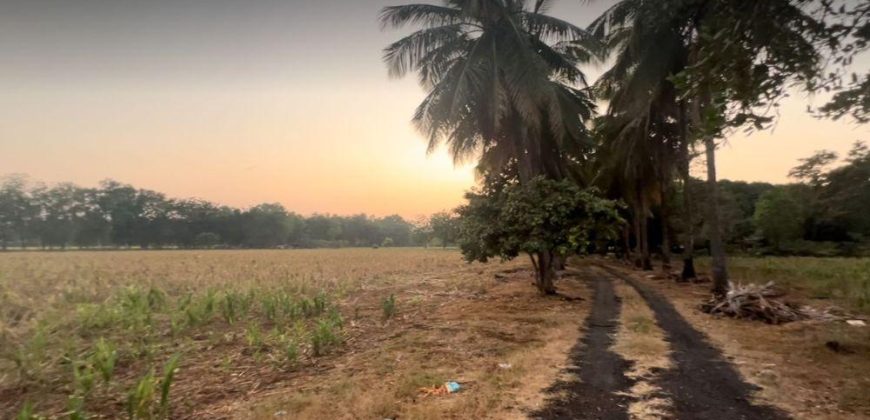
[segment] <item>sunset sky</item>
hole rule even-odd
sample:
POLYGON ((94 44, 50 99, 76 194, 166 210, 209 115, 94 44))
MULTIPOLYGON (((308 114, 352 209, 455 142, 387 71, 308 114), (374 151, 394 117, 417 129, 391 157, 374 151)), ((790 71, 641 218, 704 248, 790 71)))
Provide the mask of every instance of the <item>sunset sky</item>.
MULTIPOLYGON (((425 143, 408 122, 423 93, 413 78, 390 80, 381 59, 381 49, 403 33, 381 30, 376 20, 380 8, 398 1, 368 0, 147 0, 5 0, 0 3, 0 174, 22 173, 46 182, 70 181, 90 187, 106 177, 166 193, 173 197, 197 197, 242 208, 261 202, 279 202, 295 212, 400 214, 409 218, 456 206, 475 181, 470 166, 455 167, 443 151, 426 156, 425 143)), ((812 118, 806 114, 807 98, 795 97, 785 102, 775 131, 733 136, 720 153, 721 178, 783 182, 796 160, 822 148, 845 152, 856 139, 870 140, 870 127, 812 118)), ((561 0, 550 13, 584 26, 613 1, 561 0)), ((589 68, 592 77, 601 69, 589 68)))

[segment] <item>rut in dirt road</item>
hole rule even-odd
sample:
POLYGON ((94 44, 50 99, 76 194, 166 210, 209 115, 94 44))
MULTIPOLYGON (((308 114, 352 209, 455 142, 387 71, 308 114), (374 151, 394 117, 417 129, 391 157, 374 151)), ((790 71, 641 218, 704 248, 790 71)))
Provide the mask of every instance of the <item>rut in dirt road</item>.
POLYGON ((689 324, 665 298, 635 279, 609 267, 601 265, 603 269, 612 275, 622 279, 636 289, 652 310, 660 327, 664 331, 672 352, 672 357, 675 367, 661 373, 656 382, 668 395, 673 403, 673 417, 679 419, 729 420, 742 419, 788 419, 788 414, 769 406, 754 405, 748 400, 755 387, 743 381, 733 366, 725 360, 722 354, 708 342, 704 335, 689 324))
POLYGON ((574 379, 560 380, 545 391, 551 395, 542 409, 530 414, 533 419, 627 419, 628 398, 618 394, 629 390, 631 382, 624 374, 631 365, 610 349, 613 342, 613 335, 617 332, 620 309, 620 303, 614 292, 612 281, 604 276, 596 275, 591 280, 587 271, 583 273, 594 287, 594 300, 591 312, 585 321, 586 333, 582 340, 575 345, 570 354, 571 365, 564 373, 574 379))

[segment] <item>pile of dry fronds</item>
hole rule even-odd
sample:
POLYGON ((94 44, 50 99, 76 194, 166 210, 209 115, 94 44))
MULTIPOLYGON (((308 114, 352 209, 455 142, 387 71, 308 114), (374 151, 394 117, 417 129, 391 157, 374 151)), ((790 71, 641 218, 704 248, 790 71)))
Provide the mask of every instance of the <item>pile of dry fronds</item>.
POLYGON ((752 284, 748 285, 730 284, 729 290, 725 296, 719 298, 715 297, 700 306, 703 311, 712 314, 744 319, 758 320, 773 324, 777 324, 801 320, 810 318, 810 314, 796 305, 777 300, 784 294, 774 289, 772 281, 762 286, 752 284))

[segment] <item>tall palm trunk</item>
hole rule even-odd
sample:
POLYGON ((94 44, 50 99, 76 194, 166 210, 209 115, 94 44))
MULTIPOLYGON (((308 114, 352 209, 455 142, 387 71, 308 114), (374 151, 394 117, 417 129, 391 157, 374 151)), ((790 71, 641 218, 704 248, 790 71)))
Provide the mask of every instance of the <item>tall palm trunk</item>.
POLYGON ((715 142, 712 137, 706 136, 704 140, 707 163, 707 173, 708 177, 707 181, 709 193, 708 225, 712 258, 713 292, 715 296, 723 296, 727 293, 728 287, 728 281, 726 257, 721 230, 718 198, 719 194, 717 179, 715 159, 715 142))
POLYGON ((649 205, 647 198, 642 194, 640 198, 641 205, 640 220, 640 231, 641 257, 642 269, 646 271, 652 270, 652 267, 649 244, 649 225, 648 221, 649 205))
POLYGON ((697 277, 694 262, 694 211, 692 203, 692 195, 690 187, 691 180, 690 167, 691 160, 687 129, 687 120, 685 104, 681 102, 680 107, 680 134, 681 138, 680 151, 680 173, 683 183, 683 204, 684 239, 682 255, 683 265, 680 280, 687 281, 697 277))
POLYGON ((670 211, 668 203, 669 181, 666 176, 662 178, 661 192, 660 219, 662 240, 661 245, 662 271, 667 273, 671 267, 670 238, 669 239, 670 232, 669 225, 670 211))
POLYGON ((635 239, 634 250, 634 264, 636 268, 642 268, 643 264, 642 238, 641 217, 640 207, 639 203, 636 203, 632 211, 633 215, 634 239, 635 239))
POLYGON ((630 241, 631 229, 627 223, 623 227, 622 232, 623 240, 624 260, 629 263, 632 261, 632 253, 630 241))

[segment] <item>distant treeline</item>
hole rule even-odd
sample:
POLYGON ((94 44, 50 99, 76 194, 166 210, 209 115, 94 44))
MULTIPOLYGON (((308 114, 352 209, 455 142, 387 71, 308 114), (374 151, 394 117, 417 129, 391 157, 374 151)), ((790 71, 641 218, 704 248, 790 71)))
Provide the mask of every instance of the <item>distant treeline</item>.
MULTIPOLYGON (((723 239, 732 251, 787 255, 845 256, 866 254, 870 235, 870 149, 859 141, 842 161, 835 152, 821 151, 805 159, 790 172, 790 176, 800 182, 784 185, 754 182, 720 181, 719 203, 723 239)), ((701 180, 693 180, 690 187, 698 209, 692 213, 697 237, 702 245, 708 241, 710 228, 705 219, 704 206, 709 205, 706 188, 701 180)), ((659 221, 653 225, 653 241, 660 242, 661 230, 659 221)), ((679 190, 670 198, 672 208, 676 208, 681 199, 679 190)), ((677 214, 678 218, 685 219, 686 214, 677 214)), ((675 236, 681 232, 677 229, 675 236)))
POLYGON ((415 246, 446 243, 450 239, 445 234, 437 235, 439 215, 430 219, 412 223, 397 215, 378 218, 365 215, 343 216, 317 214, 306 217, 289 211, 279 204, 262 204, 243 210, 196 199, 171 199, 160 193, 109 180, 102 182, 98 188, 85 188, 68 183, 49 186, 29 182, 24 176, 8 176, 0 180, 0 248, 40 247, 45 249, 122 247, 153 248, 268 248, 291 247, 305 248, 359 246, 415 246))

